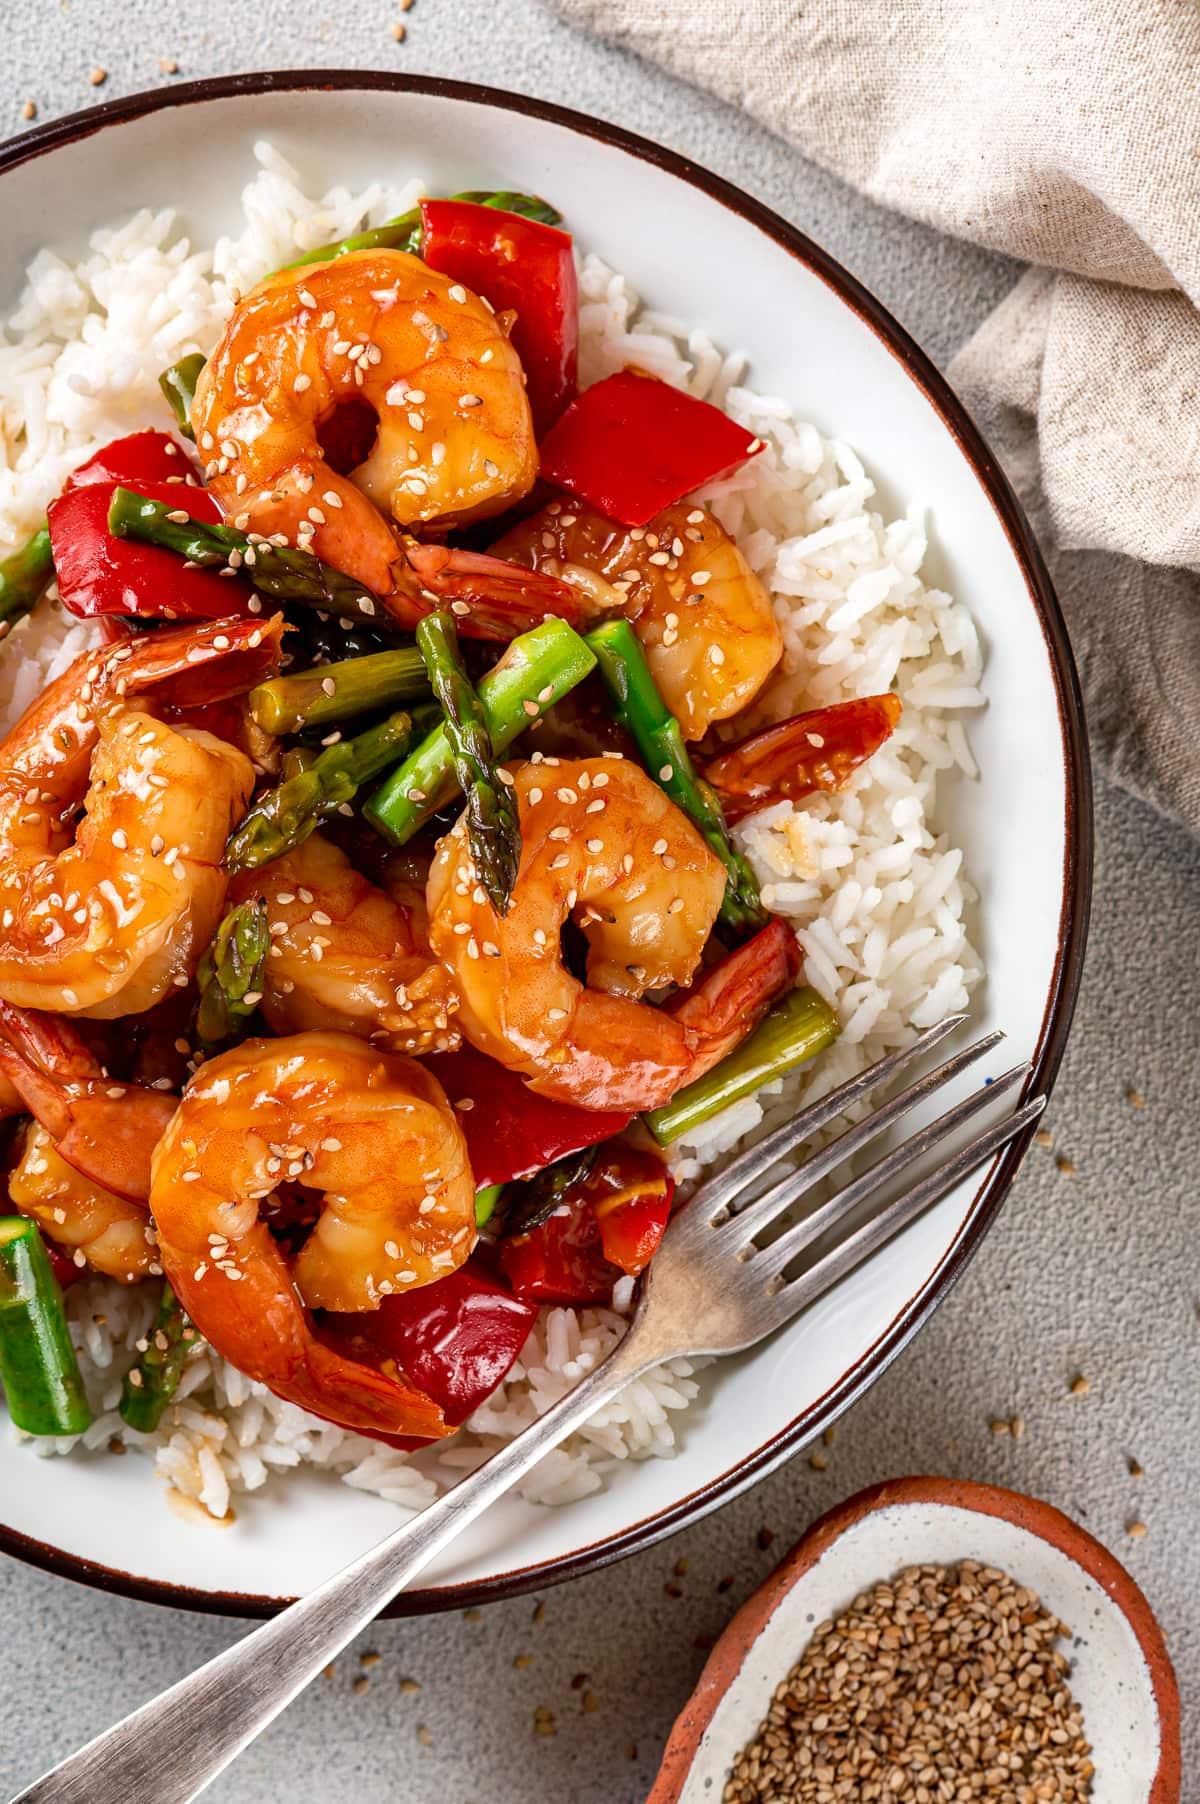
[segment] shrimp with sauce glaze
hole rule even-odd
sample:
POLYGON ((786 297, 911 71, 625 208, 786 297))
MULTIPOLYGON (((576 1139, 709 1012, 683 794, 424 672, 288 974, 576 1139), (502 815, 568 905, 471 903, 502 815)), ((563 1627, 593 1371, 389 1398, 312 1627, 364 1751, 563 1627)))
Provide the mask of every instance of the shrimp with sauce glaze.
POLYGON ((770 599, 734 541, 709 511, 683 502, 666 508, 643 528, 628 528, 575 500, 554 501, 507 532, 492 549, 500 556, 566 580, 579 590, 585 619, 621 614, 629 619, 643 645, 656 685, 689 741, 700 739, 714 722, 730 718, 746 707, 766 682, 782 656, 782 637, 770 599))
POLYGON ((465 1261, 475 1242, 474 1184, 463 1136, 438 1081, 417 1062, 341 1033, 308 1032, 277 1040, 251 1040, 206 1062, 191 1081, 154 1155, 151 1200, 165 1272, 187 1314, 216 1349, 244 1373, 302 1407, 361 1432, 436 1436, 448 1432, 435 1405, 404 1381, 361 1364, 320 1340, 310 1310, 371 1311, 386 1297, 442 1278, 465 1261), (261 1205, 286 1182, 321 1193, 321 1213, 292 1263, 263 1220, 261 1205))
POLYGON ((221 862, 228 833, 247 805, 254 778, 246 754, 202 729, 167 724, 152 711, 156 695, 183 706, 239 693, 270 674, 277 665, 281 622, 230 620, 150 634, 85 653, 32 704, 0 746, 0 998, 25 1007, 108 1018, 142 1012, 188 981, 221 916, 227 881, 221 862))
POLYGON ((39 1221, 51 1239, 74 1255, 75 1261, 129 1284, 161 1271, 148 1209, 151 1151, 175 1111, 175 1099, 158 1090, 112 1081, 69 1023, 0 1002, 0 1071, 33 1119, 23 1130, 18 1159, 9 1177, 9 1197, 17 1209, 39 1221))
POLYGON ((410 627, 432 606, 452 605, 466 630, 507 639, 552 611, 572 618, 576 600, 567 585, 474 553, 418 543, 404 528, 435 525, 442 530, 497 513, 529 492, 537 473, 537 451, 522 367, 500 319, 479 297, 408 253, 387 249, 358 252, 269 276, 239 303, 198 381, 191 418, 209 489, 238 528, 284 538, 362 583, 403 626, 410 627), (366 459, 344 476, 326 460, 319 429, 345 402, 367 402, 379 417, 375 442, 366 459))
POLYGON ((461 1039, 452 1022, 458 998, 450 972, 432 957, 422 937, 423 920, 361 875, 340 848, 316 833, 302 845, 262 867, 236 876, 229 895, 234 904, 259 895, 267 901, 271 943, 262 978, 262 1010, 272 1030, 280 1034, 325 1027, 354 1034, 391 1050, 419 1054, 455 1048, 461 1039))
POLYGON ((725 869, 688 819, 638 766, 616 757, 572 761, 549 759, 523 764, 513 774, 522 835, 521 865, 506 917, 496 915, 474 873, 463 819, 442 839, 431 870, 428 889, 430 946, 453 971, 460 993, 459 1021, 469 1043, 523 1076, 533 1092, 586 1107, 636 1110, 658 1106, 732 1050, 794 977, 798 966, 794 934, 776 922, 712 970, 677 1007, 662 1009, 639 1000, 649 991, 692 980, 724 897, 725 869), (559 934, 569 917, 589 943, 586 985, 564 965, 559 934))

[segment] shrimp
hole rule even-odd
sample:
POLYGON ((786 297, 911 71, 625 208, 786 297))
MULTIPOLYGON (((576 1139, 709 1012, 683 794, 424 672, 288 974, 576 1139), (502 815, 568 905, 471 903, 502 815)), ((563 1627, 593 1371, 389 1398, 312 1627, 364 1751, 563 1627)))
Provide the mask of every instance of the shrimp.
POLYGON ((365 585, 406 628, 432 606, 480 602, 480 630, 489 600, 501 610, 484 636, 510 637, 548 612, 569 613, 575 600, 566 585, 473 553, 420 544, 400 528, 436 523, 441 530, 499 512, 529 492, 537 473, 537 450, 522 368, 499 317, 477 296, 404 251, 362 251, 270 276, 239 303, 199 379, 191 418, 210 490, 238 527, 285 537, 365 585), (379 419, 375 441, 366 459, 345 476, 326 461, 319 430, 347 402, 370 404, 379 419))
POLYGON ((229 894, 234 903, 259 895, 267 899, 271 944, 262 982, 262 1010, 273 1031, 284 1034, 321 1026, 344 1031, 395 1051, 419 1054, 455 1048, 461 1040, 450 1019, 457 1008, 457 994, 448 970, 432 958, 413 913, 360 874, 337 846, 317 833, 299 847, 263 867, 234 878, 229 894))
POLYGON ((160 689, 181 706, 241 691, 270 674, 277 664, 281 622, 232 620, 147 635, 84 654, 42 694, 0 744, 0 998, 26 1007, 110 1018, 144 1011, 189 980, 220 919, 227 879, 220 865, 227 835, 248 801, 254 774, 246 754, 201 729, 165 723, 135 698, 160 689))
POLYGON ((384 1296, 444 1277, 467 1259, 475 1240, 474 1185, 463 1136, 442 1090, 430 1073, 404 1055, 374 1050, 344 1033, 309 1032, 278 1040, 250 1040, 206 1063, 191 1081, 154 1155, 151 1200, 164 1268, 187 1314, 210 1342, 242 1372, 304 1408, 360 1431, 435 1436, 448 1432, 436 1406, 407 1383, 352 1360, 319 1339, 310 1309, 358 1311, 376 1309, 384 1296), (288 1180, 323 1194, 317 1223, 291 1263, 261 1218, 260 1204, 288 1180))
POLYGON ((151 1151, 174 1113, 175 1099, 159 1089, 112 1081, 67 1021, 0 1002, 0 1072, 45 1133, 64 1162, 94 1184, 140 1206, 144 1216, 149 1193, 151 1151))
POLYGON ((579 588, 585 618, 623 613, 635 627, 659 690, 689 740, 701 739, 712 724, 738 714, 762 688, 782 656, 782 636, 769 598, 732 538, 709 511, 683 502, 666 508, 643 528, 629 529, 574 500, 556 501, 518 524, 492 547, 499 556, 563 578, 579 588))
POLYGON ((35 1121, 24 1128, 20 1156, 9 1176, 9 1198, 16 1209, 40 1223, 52 1241, 74 1255, 75 1262, 130 1285, 162 1271, 147 1205, 120 1196, 84 1176, 63 1158, 49 1132, 35 1121))
POLYGON ((632 763, 612 757, 571 761, 547 759, 522 765, 513 773, 523 841, 520 869, 506 917, 497 917, 473 871, 463 819, 442 839, 431 869, 428 892, 431 948, 453 972, 460 990, 460 1024, 469 1043, 519 1074, 537 1094, 597 1109, 634 1110, 658 1106, 732 1050, 796 971, 794 935, 767 929, 712 972, 674 1012, 639 1000, 650 990, 689 983, 699 964, 725 892, 725 870, 694 827, 654 782, 632 763), (580 983, 563 964, 559 934, 569 916, 588 941, 587 983, 580 983))

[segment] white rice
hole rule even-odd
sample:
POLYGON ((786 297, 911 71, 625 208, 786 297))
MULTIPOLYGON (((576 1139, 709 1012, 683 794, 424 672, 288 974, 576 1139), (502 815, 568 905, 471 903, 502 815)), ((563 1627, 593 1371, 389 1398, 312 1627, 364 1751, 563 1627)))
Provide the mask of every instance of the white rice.
MULTIPOLYGON (((626 280, 589 255, 581 267, 582 379, 586 384, 631 362, 725 408, 766 442, 766 452, 700 497, 711 502, 772 595, 786 643, 784 668, 755 711, 760 720, 894 687, 905 703, 901 726, 845 793, 765 809, 737 829, 771 909, 795 922, 810 981, 839 1012, 842 1037, 815 1065, 736 1105, 675 1148, 676 1170, 686 1182, 735 1146, 965 1002, 983 974, 963 918, 974 897, 959 852, 935 826, 938 773, 975 773, 961 714, 982 704, 980 642, 967 610, 920 578, 927 541, 919 510, 889 522, 871 507, 875 487, 855 452, 796 417, 790 401, 745 387, 746 358, 719 352, 699 328, 645 310, 626 280)), ((71 469, 117 434, 172 421, 156 385, 160 369, 190 350, 210 350, 238 293, 297 252, 368 226, 412 204, 424 185, 307 195, 297 170, 261 143, 239 235, 194 249, 174 212, 142 212, 118 227, 96 230, 78 262, 45 250, 32 261, 23 297, 0 341, 0 556, 23 541, 71 469)), ((410 1457, 319 1421, 246 1379, 203 1344, 191 1355, 176 1399, 155 1436, 133 1434, 116 1414, 121 1380, 148 1325, 150 1299, 94 1276, 68 1292, 68 1311, 96 1420, 76 1441, 34 1442, 38 1453, 103 1454, 113 1437, 152 1456, 159 1477, 219 1518, 234 1498, 292 1466, 324 1467, 350 1485, 416 1509, 561 1396, 620 1339, 633 1285, 623 1280, 611 1310, 544 1309, 517 1365, 464 1431, 440 1448, 410 1457)), ((694 1362, 675 1360, 630 1387, 541 1466, 523 1488, 532 1501, 562 1503, 596 1490, 619 1461, 672 1454, 679 1415, 698 1393, 694 1362)), ((92 631, 48 604, 13 633, 0 658, 0 728, 12 723, 42 686, 91 641, 92 631)))

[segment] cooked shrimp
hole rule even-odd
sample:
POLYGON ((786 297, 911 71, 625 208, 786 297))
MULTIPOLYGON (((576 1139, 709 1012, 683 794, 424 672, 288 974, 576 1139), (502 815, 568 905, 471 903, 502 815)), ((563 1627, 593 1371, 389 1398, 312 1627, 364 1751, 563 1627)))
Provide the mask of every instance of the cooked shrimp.
POLYGON ((86 653, 41 695, 0 745, 0 998, 26 1007, 106 1017, 138 1013, 187 983, 220 918, 227 881, 220 864, 227 835, 246 805, 253 782, 252 765, 241 751, 200 729, 168 725, 133 700, 160 690, 181 704, 238 692, 270 673, 277 663, 280 624, 241 620, 151 634, 86 653))
POLYGON ((129 1285, 162 1270, 147 1205, 115 1194, 82 1174, 63 1158, 48 1131, 33 1121, 24 1128, 20 1156, 9 1177, 9 1198, 16 1209, 40 1222, 51 1240, 74 1255, 75 1261, 129 1285))
POLYGON ((158 1089, 112 1081, 67 1021, 0 1002, 0 1072, 53 1143, 59 1158, 96 1186, 138 1204, 144 1217, 150 1186, 150 1158, 154 1146, 174 1113, 175 1099, 158 1089))
POLYGON ((211 1343, 241 1371, 305 1408, 362 1431, 437 1435, 446 1431, 435 1405, 405 1384, 347 1358, 318 1339, 308 1309, 370 1310, 390 1293, 419 1286, 449 1273, 467 1258, 475 1239, 474 1186, 462 1133, 433 1075, 404 1055, 378 1051, 343 1033, 311 1032, 273 1041, 252 1039, 206 1063, 188 1085, 177 1113, 155 1152, 151 1200, 165 1271, 188 1315, 211 1343), (320 1217, 291 1265, 260 1216, 260 1204, 282 1183, 291 1181, 323 1194, 320 1217))
POLYGON ((422 936, 423 922, 359 873, 340 849, 318 834, 299 847, 257 870, 240 874, 231 885, 230 900, 239 902, 255 895, 266 898, 272 943, 263 976, 261 1009, 277 1034, 321 1027, 343 1030, 395 1051, 420 1054, 451 1049, 460 1042, 452 1020, 458 998, 449 972, 432 957, 422 936))
POLYGON ((520 869, 506 917, 494 913, 472 867, 463 819, 441 842, 429 876, 430 945, 455 974, 461 996, 459 1021, 469 1042, 524 1077, 533 1091, 587 1107, 632 1110, 657 1106, 732 1050, 782 986, 779 941, 764 959, 761 935, 715 971, 675 1013, 637 1000, 651 989, 689 983, 698 966, 725 892, 725 870, 689 821, 639 767, 617 758, 527 763, 514 771, 523 842, 520 869), (587 984, 579 982, 564 965, 559 934, 570 917, 588 941, 587 984))
POLYGON ((570 591, 551 579, 533 580, 492 558, 420 544, 392 528, 435 522, 443 528, 497 513, 529 491, 537 473, 537 453, 523 371, 500 319, 479 297, 405 252, 377 249, 270 276, 240 302, 197 384, 191 419, 211 490, 237 525, 270 535, 279 533, 365 585, 407 626, 433 605, 459 600, 463 613, 475 594, 519 611, 528 593, 530 618, 509 622, 506 636, 571 603, 570 591), (348 475, 339 474, 324 457, 319 430, 343 402, 365 402, 375 409, 379 425, 371 453, 348 475))
POLYGON ((510 530, 492 549, 499 556, 566 579, 580 590, 585 618, 623 613, 635 627, 660 692, 690 741, 701 738, 713 723, 739 713, 762 688, 782 655, 782 638, 770 600, 733 540, 709 511, 683 503, 665 509, 643 528, 630 529, 579 503, 556 501, 510 530))

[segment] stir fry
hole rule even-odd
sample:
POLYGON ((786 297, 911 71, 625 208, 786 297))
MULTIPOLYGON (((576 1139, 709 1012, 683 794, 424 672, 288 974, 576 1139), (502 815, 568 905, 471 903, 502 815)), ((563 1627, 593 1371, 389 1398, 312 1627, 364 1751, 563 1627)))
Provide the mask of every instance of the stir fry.
POLYGON ((0 1113, 7 1125, 9 1215, 0 1220, 0 1373, 14 1422, 31 1434, 77 1434, 89 1420, 62 1294, 84 1271, 156 1289, 152 1327, 125 1379, 121 1410, 130 1428, 150 1433, 168 1410, 192 1349, 208 1343, 249 1378, 332 1423, 387 1440, 436 1441, 461 1425, 512 1369, 542 1304, 602 1305, 649 1266, 678 1201, 667 1149, 703 1121, 828 1047, 839 1023, 804 977, 795 930, 772 915, 730 826, 777 802, 844 787, 897 726, 900 702, 886 694, 750 727, 785 653, 771 597, 702 492, 764 448, 725 413, 631 367, 578 393, 578 307, 574 247, 555 210, 537 197, 492 191, 440 199, 272 274, 235 304, 219 343, 162 373, 174 432, 149 428, 114 442, 73 472, 30 544, 0 566, 0 635, 39 604, 52 581, 66 612, 99 623, 102 639, 45 688, 0 744, 0 1113))

